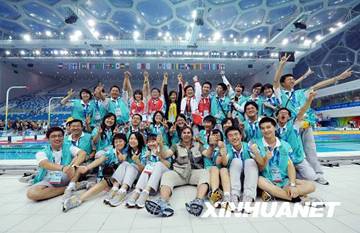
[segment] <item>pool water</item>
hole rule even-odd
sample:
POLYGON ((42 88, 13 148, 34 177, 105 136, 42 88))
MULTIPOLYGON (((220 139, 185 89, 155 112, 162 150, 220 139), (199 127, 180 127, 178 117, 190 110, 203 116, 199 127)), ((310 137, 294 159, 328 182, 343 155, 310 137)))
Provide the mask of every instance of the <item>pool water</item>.
POLYGON ((316 144, 317 148, 317 152, 330 152, 349 151, 360 151, 360 141, 333 141, 331 142, 317 142, 316 144))

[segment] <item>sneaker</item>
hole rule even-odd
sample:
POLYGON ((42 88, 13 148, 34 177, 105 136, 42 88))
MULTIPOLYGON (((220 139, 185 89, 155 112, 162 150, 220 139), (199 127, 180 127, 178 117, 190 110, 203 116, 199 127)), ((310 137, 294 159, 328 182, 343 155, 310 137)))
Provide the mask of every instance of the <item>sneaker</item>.
POLYGON ((187 203, 185 203, 186 209, 189 213, 195 216, 200 216, 204 207, 204 200, 199 198, 197 198, 187 203))
POLYGON ((237 195, 233 194, 231 194, 230 199, 231 205, 229 205, 230 210, 231 212, 235 212, 237 210, 239 203, 239 197, 237 195))
POLYGON ((67 199, 69 199, 73 194, 74 190, 71 188, 67 187, 64 192, 63 197, 63 202, 67 199))
POLYGON ((242 212, 248 214, 252 214, 253 210, 247 209, 249 207, 248 204, 245 204, 246 203, 250 203, 250 206, 253 206, 254 199, 252 197, 248 196, 245 196, 244 194, 242 201, 244 203, 244 207, 243 206, 242 212))
POLYGON ((134 191, 130 196, 126 202, 126 206, 130 208, 135 207, 136 204, 135 204, 139 196, 139 193, 134 191))
POLYGON ((170 205, 169 203, 165 201, 160 198, 159 198, 155 200, 149 200, 145 201, 145 207, 147 211, 148 212, 153 215, 158 216, 165 217, 169 217, 173 215, 174 214, 174 210, 170 205))
POLYGON ((69 210, 77 207, 80 206, 82 202, 81 201, 79 197, 80 196, 74 195, 64 201, 63 206, 63 212, 67 212, 69 210))
POLYGON ((113 207, 117 207, 117 206, 121 205, 121 204, 124 200, 127 194, 127 193, 122 191, 118 191, 109 202, 109 205, 113 207))
POLYGON ((32 173, 27 172, 23 174, 23 176, 19 178, 19 182, 29 184, 31 184, 33 180, 34 179, 36 174, 32 174, 32 173))
POLYGON ((316 208, 325 208, 326 206, 324 200, 319 199, 321 198, 311 197, 303 197, 301 201, 301 203, 302 205, 316 208))
POLYGON ((263 190, 261 197, 261 199, 265 202, 269 202, 275 200, 272 196, 272 194, 271 196, 268 192, 264 191, 263 190))
POLYGON ((119 189, 113 190, 115 189, 111 189, 106 195, 103 201, 104 203, 104 204, 108 205, 110 202, 110 201, 115 195, 118 190, 119 189))
POLYGON ((83 189, 87 189, 88 183, 88 181, 80 181, 82 182, 78 182, 76 186, 76 191, 83 190, 83 189))
POLYGON ((329 183, 325 178, 321 177, 320 177, 314 181, 322 185, 329 185, 329 183))
POLYGON ((143 192, 140 193, 140 195, 136 201, 136 203, 135 203, 138 208, 143 208, 145 207, 145 203, 149 196, 149 194, 148 193, 143 191, 143 192))
POLYGON ((221 201, 223 197, 223 193, 222 192, 220 189, 216 189, 215 191, 211 192, 209 196, 209 200, 212 205, 217 208, 219 204, 217 203, 221 201))
POLYGON ((221 207, 225 209, 228 209, 230 201, 231 201, 231 196, 229 195, 224 195, 223 199, 221 203, 221 207))

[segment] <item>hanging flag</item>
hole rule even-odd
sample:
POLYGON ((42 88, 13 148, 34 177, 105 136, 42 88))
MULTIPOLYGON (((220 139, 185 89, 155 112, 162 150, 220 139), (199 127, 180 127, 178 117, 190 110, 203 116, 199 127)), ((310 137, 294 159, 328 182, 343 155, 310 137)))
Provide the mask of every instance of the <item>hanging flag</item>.
POLYGON ((150 68, 150 63, 146 63, 146 64, 145 66, 148 71, 150 68))

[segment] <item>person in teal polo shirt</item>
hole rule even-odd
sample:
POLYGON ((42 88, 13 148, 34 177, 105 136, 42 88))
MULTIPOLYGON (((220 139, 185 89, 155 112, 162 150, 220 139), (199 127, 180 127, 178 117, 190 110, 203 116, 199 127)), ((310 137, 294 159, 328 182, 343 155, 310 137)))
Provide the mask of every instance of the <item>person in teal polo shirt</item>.
POLYGON ((95 150, 93 150, 92 139, 91 134, 84 132, 83 131, 83 122, 79 119, 74 119, 67 123, 68 124, 69 124, 70 135, 67 135, 65 140, 70 142, 71 143, 75 146, 85 151, 87 155, 87 160, 93 159, 95 154, 95 150))
POLYGON ((277 134, 280 139, 284 140, 290 144, 293 150, 293 157, 291 158, 295 166, 298 176, 303 179, 315 181, 321 177, 321 175, 316 174, 314 170, 310 165, 305 158, 305 154, 302 143, 300 134, 300 130, 303 124, 303 118, 307 110, 310 106, 316 94, 314 91, 311 91, 308 98, 304 105, 300 109, 298 114, 295 119, 296 120, 291 120, 291 112, 286 108, 280 108, 277 112, 277 119, 278 123, 277 134))
POLYGON ((204 157, 204 168, 209 170, 210 176, 210 194, 209 199, 211 203, 215 206, 219 206, 221 200, 221 205, 223 208, 227 208, 230 201, 230 180, 228 168, 229 160, 222 132, 218 129, 213 129, 209 135, 207 139, 207 149, 202 152, 202 154, 204 157), (219 189, 221 181, 222 191, 219 189), (224 195, 221 194, 223 190, 224 195))
POLYGON ((91 136, 92 136, 93 144, 96 148, 96 152, 95 157, 96 158, 104 154, 107 150, 111 148, 111 143, 113 139, 113 136, 119 131, 117 126, 116 123, 116 117, 113 113, 108 113, 103 119, 101 125, 98 127, 93 129, 91 136))
POLYGON ((211 131, 216 125, 216 119, 212 115, 208 115, 204 117, 203 121, 203 125, 204 129, 201 129, 199 133, 199 136, 196 136, 196 138, 203 146, 207 146, 208 142, 208 136, 209 136, 211 131))
POLYGON ((46 136, 49 141, 49 145, 47 145, 45 149, 35 154, 38 162, 39 168, 38 172, 33 181, 34 184, 28 189, 27 196, 30 200, 39 201, 49 199, 63 194, 68 184, 75 174, 75 167, 81 164, 85 159, 87 153, 67 142, 64 142, 64 131, 58 127, 52 127, 47 131, 46 136))
POLYGON ((258 182, 258 187, 264 191, 262 198, 266 201, 274 197, 293 202, 299 202, 302 200, 299 198, 315 191, 315 185, 310 181, 296 179, 296 171, 293 163, 291 159, 293 156, 293 151, 290 145, 286 142, 280 139, 275 136, 276 126, 276 122, 273 118, 263 117, 259 123, 263 137, 258 139, 253 140, 249 143, 252 157, 254 157, 259 167, 260 175, 258 182))
POLYGON ((113 138, 112 144, 112 148, 103 155, 96 159, 91 163, 87 165, 79 166, 77 170, 82 174, 85 174, 96 167, 103 166, 103 176, 100 182, 96 184, 88 190, 80 195, 73 195, 64 201, 63 206, 63 212, 66 212, 81 205, 84 202, 88 200, 106 189, 112 188, 108 193, 104 199, 104 203, 108 204, 110 199, 114 196, 118 189, 118 187, 114 189, 113 184, 111 177, 118 166, 126 161, 127 157, 127 139, 125 134, 116 134, 113 138))
MULTIPOLYGON (((287 61, 290 56, 285 55, 280 60, 279 65, 274 78, 274 88, 275 92, 280 92, 280 95, 282 106, 290 110, 292 118, 294 119, 305 102, 310 90, 317 90, 333 84, 341 80, 343 80, 353 75, 350 67, 340 74, 336 76, 317 83, 306 89, 302 89, 294 90, 295 85, 296 85, 313 72, 310 69, 304 76, 296 80, 292 74, 282 74, 287 61)), ((316 180, 319 184, 327 185, 330 183, 323 177, 324 173, 318 159, 317 154, 315 140, 313 133, 313 127, 315 126, 316 120, 315 111, 309 107, 304 118, 304 124, 300 132, 307 161, 308 161, 320 178, 316 180)))
POLYGON ((245 136, 244 141, 248 142, 252 139, 257 138, 261 138, 262 136, 261 131, 259 127, 259 122, 260 118, 258 112, 259 107, 258 106, 255 102, 251 101, 246 103, 244 107, 245 113, 245 121, 243 121, 244 127, 245 136))
POLYGON ((107 105, 108 103, 105 94, 104 84, 100 83, 94 88, 94 93, 93 106, 92 111, 93 109, 92 116, 90 122, 92 128, 98 127, 100 125, 103 118, 108 112, 107 109, 107 105))
POLYGON ((130 134, 128 146, 126 162, 123 163, 117 168, 112 177, 114 181, 114 186, 121 187, 114 195, 110 200, 108 204, 113 207, 119 206, 124 200, 128 192, 132 186, 136 179, 142 172, 146 164, 146 146, 145 141, 143 135, 139 132, 134 132, 130 134))
POLYGON ((231 116, 231 102, 230 98, 226 95, 227 90, 227 86, 223 83, 219 83, 216 88, 216 96, 214 96, 211 100, 211 115, 214 116, 217 120, 217 124, 219 124, 220 125, 222 120, 226 118, 231 116))
POLYGON ((126 206, 130 208, 134 207, 141 208, 145 207, 145 203, 148 198, 151 191, 157 192, 160 182, 162 176, 165 172, 169 171, 172 164, 172 152, 165 144, 161 135, 152 134, 148 134, 147 138, 146 157, 146 164, 143 170, 140 175, 136 184, 135 189, 131 195, 126 202, 126 206))
POLYGON ((273 85, 269 83, 267 83, 263 85, 262 89, 261 93, 262 92, 264 96, 263 107, 263 115, 269 117, 274 117, 274 113, 281 107, 281 102, 279 94, 274 92, 273 85))
POLYGON ((231 190, 231 200, 230 211, 242 211, 237 209, 239 201, 246 202, 251 202, 255 201, 258 177, 258 168, 257 164, 254 159, 250 155, 249 149, 247 143, 242 141, 244 132, 236 126, 230 126, 225 132, 228 140, 227 147, 227 151, 229 159, 229 163, 231 190), (240 178, 243 177, 243 180, 240 178))
POLYGON ((71 116, 75 119, 80 119, 86 127, 86 130, 89 130, 90 126, 90 120, 92 117, 94 105, 92 98, 93 97, 91 92, 87 89, 82 89, 80 92, 80 99, 74 99, 70 100, 70 99, 74 94, 74 93, 73 89, 70 89, 67 94, 67 96, 62 99, 61 102, 62 105, 67 105, 71 106, 71 116))
POLYGON ((110 88, 110 95, 111 97, 107 99, 108 105, 108 112, 115 114, 117 121, 116 123, 122 125, 128 122, 130 117, 130 113, 128 105, 128 99, 125 93, 123 97, 120 97, 120 88, 115 85, 110 88))
POLYGON ((147 130, 148 134, 162 135, 163 139, 164 142, 166 146, 170 146, 170 144, 168 136, 168 125, 163 112, 159 111, 157 111, 153 114, 152 118, 152 122, 149 126, 147 130))

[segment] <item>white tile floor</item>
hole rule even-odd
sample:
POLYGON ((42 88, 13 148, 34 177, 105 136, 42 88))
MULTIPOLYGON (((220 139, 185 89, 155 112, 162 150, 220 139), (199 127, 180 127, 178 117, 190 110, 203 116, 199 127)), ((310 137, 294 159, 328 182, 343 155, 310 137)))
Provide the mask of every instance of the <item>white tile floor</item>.
POLYGON ((326 176, 331 183, 331 186, 317 186, 317 190, 314 195, 328 201, 334 201, 341 202, 341 206, 336 208, 334 218, 253 218, 198 218, 188 215, 184 207, 184 202, 192 199, 195 193, 195 187, 183 187, 176 189, 171 202, 176 211, 174 216, 169 218, 159 218, 150 215, 144 210, 127 209, 123 207, 112 208, 102 204, 102 198, 98 197, 85 203, 80 207, 63 214, 61 210, 60 197, 47 201, 35 203, 26 199, 25 193, 28 186, 17 181, 18 175, 0 175, 0 232, 81 232, 85 233, 99 232, 103 233, 107 232, 156 233, 180 233, 184 232, 203 233, 240 232, 244 233, 269 232, 283 233, 281 232, 304 232, 308 233, 329 232, 360 232, 360 181, 360 166, 355 165, 330 168, 324 168, 326 176))

